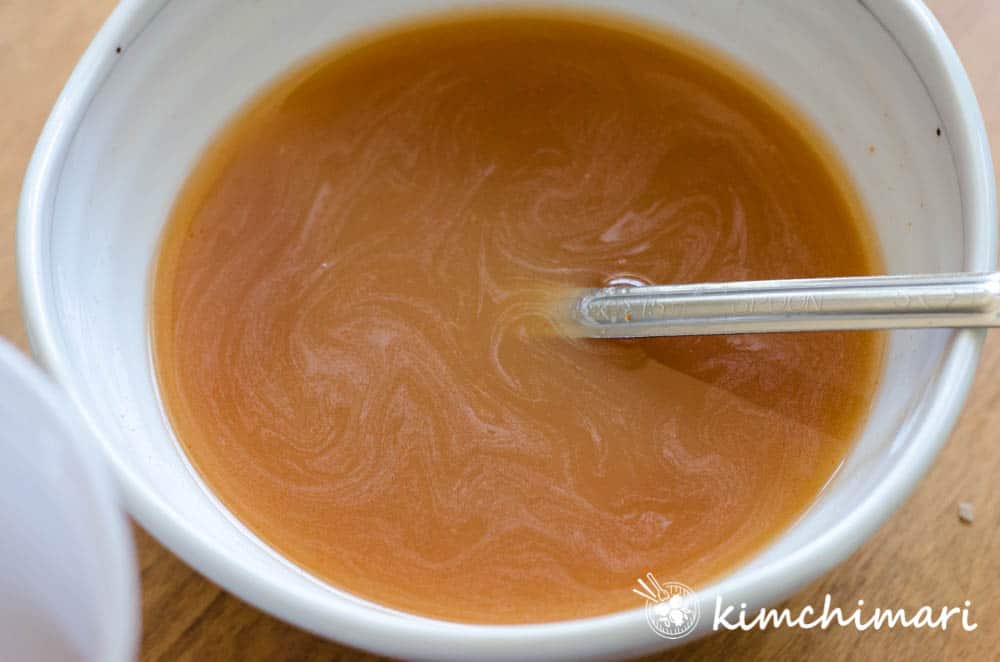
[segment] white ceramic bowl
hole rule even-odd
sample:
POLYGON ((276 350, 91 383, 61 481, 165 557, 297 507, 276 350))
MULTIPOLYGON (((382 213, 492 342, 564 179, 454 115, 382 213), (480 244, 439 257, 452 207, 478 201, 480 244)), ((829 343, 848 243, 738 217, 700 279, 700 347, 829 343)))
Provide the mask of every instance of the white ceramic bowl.
MULTIPOLYGON (((163 543, 218 584, 280 618, 346 643, 393 656, 464 659, 581 659, 643 653, 678 643, 656 637, 647 625, 637 597, 636 610, 588 620, 524 626, 475 626, 429 620, 379 607, 323 585, 268 549, 225 511, 190 469, 161 413, 147 345, 147 284, 158 236, 180 184, 211 136, 262 85, 321 47, 405 16, 480 2, 409 0, 298 0, 278 2, 127 0, 118 7, 85 55, 53 110, 27 175, 19 218, 18 257, 23 300, 33 347, 87 422, 116 475, 131 513, 163 543)), ((545 5, 602 8, 696 36, 768 79, 821 128, 844 161, 874 219, 889 272, 986 271, 994 268, 996 199, 986 135, 972 89, 952 47, 928 9, 915 0, 733 2, 729 0, 553 0, 545 5)), ((888 517, 928 468, 956 419, 975 370, 983 332, 918 331, 892 333, 887 364, 870 420, 844 467, 805 516, 753 560, 702 592, 706 614, 715 593, 756 606, 778 601, 846 557, 888 517)), ((711 618, 702 618, 700 633, 711 626, 711 618)))
POLYGON ((138 581, 131 536, 111 478, 92 442, 59 391, 29 360, 4 341, 0 342, 0 487, 0 660, 124 662, 133 658, 138 637, 138 581))

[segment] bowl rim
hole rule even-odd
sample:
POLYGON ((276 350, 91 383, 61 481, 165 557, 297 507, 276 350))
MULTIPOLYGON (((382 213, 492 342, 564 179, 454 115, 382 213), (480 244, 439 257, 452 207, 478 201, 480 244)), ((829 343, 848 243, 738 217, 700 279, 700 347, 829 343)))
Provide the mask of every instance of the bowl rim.
MULTIPOLYGON (((112 471, 128 512, 173 553, 228 591, 276 617, 325 637, 390 656, 462 659, 474 656, 485 659, 593 658, 625 653, 636 654, 662 648, 665 643, 634 637, 646 628, 643 608, 585 619, 526 625, 483 625, 455 623, 388 612, 331 596, 326 600, 287 586, 232 559, 176 513, 121 462, 88 424, 112 471)), ((117 58, 171 0, 122 0, 97 34, 72 73, 45 124, 26 173, 18 213, 16 236, 16 260, 22 311, 32 350, 41 364, 65 390, 77 414, 86 421, 85 411, 74 394, 68 361, 57 339, 57 318, 45 305, 49 279, 45 256, 47 231, 67 154, 91 102, 114 67, 117 58)), ((702 590, 700 594, 739 593, 767 603, 790 593, 843 560, 889 518, 929 468, 956 421, 974 377, 985 329, 959 329, 927 394, 929 404, 892 472, 869 493, 865 500, 822 535, 792 553, 733 582, 731 576, 702 590)), ((930 67, 946 83, 955 108, 938 110, 943 115, 951 111, 959 131, 948 134, 957 171, 969 174, 961 188, 966 224, 965 269, 975 272, 995 269, 997 246, 997 204, 992 162, 985 125, 968 76, 945 32, 922 0, 863 0, 864 7, 877 2, 880 11, 901 12, 925 52, 933 56, 914 68, 922 78, 930 67)))

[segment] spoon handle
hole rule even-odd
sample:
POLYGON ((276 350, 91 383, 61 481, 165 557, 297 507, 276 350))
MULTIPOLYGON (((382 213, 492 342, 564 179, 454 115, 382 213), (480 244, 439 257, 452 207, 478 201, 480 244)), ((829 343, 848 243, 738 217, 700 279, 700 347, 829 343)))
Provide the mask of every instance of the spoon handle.
POLYGON ((584 291, 572 313, 572 332, 583 337, 612 338, 778 332, 953 327, 987 327, 1000 325, 1000 273, 981 273, 829 278, 620 287, 584 291))

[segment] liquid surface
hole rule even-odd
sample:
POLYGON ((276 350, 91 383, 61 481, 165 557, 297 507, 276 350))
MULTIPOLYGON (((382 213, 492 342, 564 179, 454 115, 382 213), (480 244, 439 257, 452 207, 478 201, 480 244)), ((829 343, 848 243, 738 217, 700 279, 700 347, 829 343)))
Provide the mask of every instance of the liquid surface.
POLYGON ((516 14, 413 24, 319 58, 266 91, 222 133, 190 177, 169 221, 155 278, 151 329, 160 391, 177 436, 195 467, 226 506, 266 542, 329 583, 374 601, 418 614, 467 622, 514 623, 583 617, 643 606, 630 589, 645 573, 698 586, 747 559, 801 514, 835 471, 863 423, 879 373, 882 337, 869 333, 792 334, 615 341, 568 339, 553 335, 536 293, 555 286, 597 287, 618 276, 658 283, 872 274, 880 267, 859 206, 839 170, 802 122, 745 74, 683 42, 584 19, 516 14))

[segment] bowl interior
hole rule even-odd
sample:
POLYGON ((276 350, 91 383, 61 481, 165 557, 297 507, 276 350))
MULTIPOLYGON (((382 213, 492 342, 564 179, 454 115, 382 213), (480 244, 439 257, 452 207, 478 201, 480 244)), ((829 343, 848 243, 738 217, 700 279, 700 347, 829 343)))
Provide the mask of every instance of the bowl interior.
MULTIPOLYGON (((370 633, 348 634, 337 628, 349 602, 373 613, 387 611, 326 586, 280 557, 246 530, 208 492, 186 462, 160 409, 148 344, 147 319, 149 275, 160 232, 179 187, 206 143, 247 98, 298 60, 334 42, 402 17, 478 2, 373 0, 364 3, 318 0, 271 3, 207 0, 200 2, 126 3, 88 57, 99 65, 83 95, 81 124, 67 135, 67 151, 50 178, 51 196, 31 215, 37 287, 28 306, 33 341, 96 435, 119 475, 133 510, 155 534, 164 522, 213 551, 212 559, 199 559, 194 547, 179 552, 233 591, 249 580, 277 588, 266 608, 329 635, 377 649, 370 633), (299 617, 297 603, 330 619, 299 617)), ((785 0, 762 3, 734 3, 729 0, 586 1, 571 6, 592 6, 687 33, 725 53, 770 82, 821 129, 846 166, 871 215, 890 274, 990 269, 994 245, 981 242, 982 206, 968 204, 971 176, 966 167, 968 134, 947 76, 934 83, 911 53, 930 50, 927 26, 913 26, 913 2, 883 2, 877 15, 863 3, 785 0)), ((962 393, 962 384, 943 380, 942 372, 963 342, 966 362, 948 374, 970 376, 978 336, 942 331, 892 332, 884 375, 869 421, 843 468, 804 517, 758 556, 724 582, 750 602, 777 598, 838 561, 879 522, 819 548, 832 526, 860 507, 873 489, 895 475, 905 475, 911 485, 935 453, 943 435, 926 434, 929 416, 947 388, 962 393), (763 576, 803 550, 824 550, 768 588, 760 586, 763 576)), ((631 651, 665 645, 646 628, 638 600, 636 611, 605 622, 627 635, 631 651)), ((618 635, 586 650, 626 650, 618 635)), ((423 626, 445 630, 459 626, 426 622, 423 626)))

